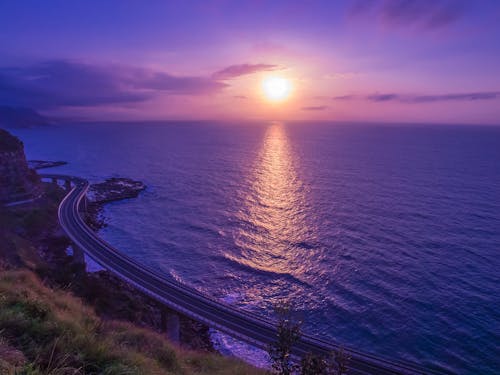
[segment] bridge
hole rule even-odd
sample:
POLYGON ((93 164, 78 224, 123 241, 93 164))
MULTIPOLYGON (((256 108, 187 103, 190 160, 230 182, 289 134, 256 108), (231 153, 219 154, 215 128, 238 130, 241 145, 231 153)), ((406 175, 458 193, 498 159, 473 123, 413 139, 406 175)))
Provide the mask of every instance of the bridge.
MULTIPOLYGON (((256 347, 266 349, 268 345, 276 340, 276 327, 272 322, 252 313, 237 309, 207 296, 194 289, 150 269, 122 253, 99 237, 85 222, 80 213, 86 209, 86 195, 90 184, 84 179, 63 175, 43 174, 41 178, 50 179, 54 182, 63 181, 68 193, 60 203, 58 213, 60 224, 74 245, 103 267, 166 307, 256 347)), ((439 372, 423 368, 412 363, 391 360, 341 346, 304 333, 293 348, 293 355, 299 357, 312 353, 326 356, 333 352, 338 352, 341 348, 350 359, 348 363, 349 374, 358 375, 375 374, 379 375, 400 374, 439 374, 439 372)))

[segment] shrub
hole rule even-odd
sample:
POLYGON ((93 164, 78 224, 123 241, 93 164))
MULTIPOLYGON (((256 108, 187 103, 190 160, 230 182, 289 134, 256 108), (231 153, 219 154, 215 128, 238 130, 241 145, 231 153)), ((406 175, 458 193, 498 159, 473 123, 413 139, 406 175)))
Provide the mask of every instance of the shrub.
POLYGON ((205 354, 178 349, 172 345, 160 334, 123 322, 109 321, 105 322, 98 318, 92 310, 68 292, 50 289, 43 285, 35 275, 28 271, 3 271, 0 275, 0 374, 39 375, 98 375, 163 375, 172 374, 189 375, 193 374, 246 375, 263 374, 263 371, 254 368, 238 360, 225 358, 214 354, 205 354))
POLYGON ((284 302, 280 302, 275 307, 275 311, 278 317, 277 330, 277 340, 269 346, 268 351, 271 361, 272 368, 274 373, 280 375, 291 375, 297 368, 291 357, 293 345, 300 339, 300 327, 301 323, 294 319, 292 312, 288 304, 284 302))

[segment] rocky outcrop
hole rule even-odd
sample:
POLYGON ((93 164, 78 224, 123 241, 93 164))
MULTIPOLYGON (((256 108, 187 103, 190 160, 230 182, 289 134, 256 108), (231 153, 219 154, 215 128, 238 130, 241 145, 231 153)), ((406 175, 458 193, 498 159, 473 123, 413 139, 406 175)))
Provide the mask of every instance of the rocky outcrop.
POLYGON ((90 200, 95 203, 102 204, 114 201, 132 198, 136 198, 140 192, 146 189, 146 186, 143 182, 134 180, 129 178, 118 178, 114 177, 108 179, 102 183, 92 184, 90 190, 90 200))
POLYGON ((29 168, 25 156, 23 143, 16 137, 4 130, 0 128, 0 203, 4 203, 29 199, 37 196, 40 192, 40 181, 38 176, 35 171, 29 168))
POLYGON ((51 168, 68 164, 67 162, 63 161, 55 161, 35 160, 29 160, 28 163, 29 167, 36 170, 40 169, 51 168))

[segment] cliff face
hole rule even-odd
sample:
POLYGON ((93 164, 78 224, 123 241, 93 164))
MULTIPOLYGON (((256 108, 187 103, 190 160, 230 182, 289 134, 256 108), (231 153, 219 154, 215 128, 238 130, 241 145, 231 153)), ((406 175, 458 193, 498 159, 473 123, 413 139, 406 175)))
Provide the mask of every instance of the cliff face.
POLYGON ((29 168, 25 157, 24 146, 20 140, 4 130, 0 129, 0 201, 2 203, 29 199, 38 194, 40 189, 39 177, 34 171, 29 168))

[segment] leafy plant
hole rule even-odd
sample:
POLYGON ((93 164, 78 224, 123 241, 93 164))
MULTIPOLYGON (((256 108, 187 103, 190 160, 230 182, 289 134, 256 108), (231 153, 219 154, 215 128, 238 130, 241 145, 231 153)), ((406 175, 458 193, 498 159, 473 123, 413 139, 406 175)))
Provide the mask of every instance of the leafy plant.
POLYGON ((301 360, 301 375, 345 375, 347 372, 347 365, 349 358, 344 351, 342 347, 336 352, 332 352, 329 357, 325 357, 309 353, 301 360))
POLYGON ((292 375, 298 368, 291 358, 293 345, 300 339, 301 333, 301 322, 294 319, 292 312, 288 303, 284 302, 280 302, 275 307, 275 311, 278 317, 277 330, 277 337, 275 342, 268 347, 268 351, 271 361, 273 373, 279 375, 292 375))

